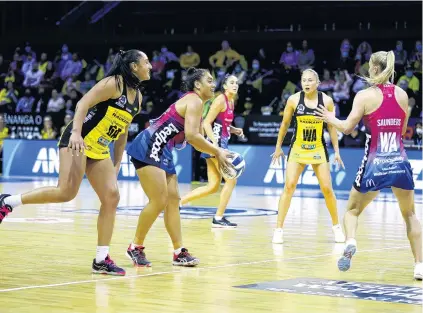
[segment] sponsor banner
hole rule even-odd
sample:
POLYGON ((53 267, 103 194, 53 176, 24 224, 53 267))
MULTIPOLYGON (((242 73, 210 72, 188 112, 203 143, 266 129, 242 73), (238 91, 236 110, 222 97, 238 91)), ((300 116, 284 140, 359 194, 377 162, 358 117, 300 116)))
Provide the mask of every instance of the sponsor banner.
MULTIPOLYGON (((245 158, 246 166, 244 173, 238 179, 237 185, 252 186, 283 187, 285 180, 286 158, 281 158, 279 163, 271 164, 271 155, 274 151, 274 147, 265 146, 230 145, 228 149, 239 153, 245 158)), ((329 150, 329 158, 332 182, 334 189, 339 190, 350 190, 355 179, 358 170, 364 155, 364 149, 354 148, 345 148, 340 150, 341 156, 345 165, 345 170, 334 163, 334 152, 329 150)), ((423 160, 419 151, 406 151, 413 171, 416 190, 421 190, 423 186, 422 169, 423 171, 423 160)), ((319 188, 319 184, 311 165, 306 165, 305 169, 299 178, 297 188, 319 188)), ((283 147, 284 154, 288 153, 290 147, 283 147)))
MULTIPOLYGON (((276 143, 280 125, 282 121, 282 117, 277 115, 249 115, 245 117, 243 130, 248 140, 248 144, 257 145, 275 145, 276 143)), ((415 124, 422 121, 418 118, 410 118, 408 121, 408 126, 407 131, 404 136, 404 146, 411 149, 421 149, 421 141, 418 145, 414 142, 413 138, 415 131, 415 124)), ((291 141, 294 129, 294 119, 292 119, 283 143, 286 145, 291 141)), ((340 141, 343 137, 342 134, 338 132, 338 138, 340 141)), ((362 121, 358 126, 362 127, 362 121)))
MULTIPOLYGON (((37 176, 58 177, 59 167, 59 151, 57 145, 57 141, 43 140, 15 140, 5 139, 3 149, 3 176, 37 176)), ((173 150, 173 158, 179 182, 184 183, 190 183, 192 171, 192 158, 191 147, 187 146, 184 150, 173 150)), ((123 155, 118 179, 129 180, 138 180, 135 169, 128 156, 125 151, 123 155)), ((113 157, 113 145, 111 145, 111 154, 113 157)))
POLYGON ((357 282, 330 280, 314 278, 301 278, 297 279, 292 279, 259 283, 246 285, 234 286, 237 288, 242 288, 268 291, 300 294, 322 296, 326 296, 344 298, 351 298, 359 300, 364 300, 385 302, 418 305, 422 306, 422 288, 412 286, 394 285, 376 284, 368 282, 357 282))

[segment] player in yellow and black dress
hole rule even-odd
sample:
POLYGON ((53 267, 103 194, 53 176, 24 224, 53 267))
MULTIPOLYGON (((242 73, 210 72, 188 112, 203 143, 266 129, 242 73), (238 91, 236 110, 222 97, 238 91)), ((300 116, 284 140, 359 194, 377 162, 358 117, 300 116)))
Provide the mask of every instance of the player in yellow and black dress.
MULTIPOLYGON (((338 218, 336 200, 332 187, 328 154, 323 135, 325 124, 315 116, 315 111, 318 105, 323 105, 333 112, 334 108, 333 100, 323 93, 318 91, 317 88, 320 81, 317 74, 314 70, 307 69, 302 73, 301 82, 303 90, 291 96, 288 100, 284 111, 283 118, 279 133, 275 151, 272 155, 272 162, 280 162, 280 157, 284 155, 281 146, 292 119, 293 117, 295 126, 286 165, 285 182, 284 189, 279 201, 277 226, 273 236, 273 243, 283 243, 283 224, 290 205, 291 200, 299 178, 306 165, 311 164, 316 175, 332 219, 334 233, 336 242, 345 242, 345 237, 338 222, 338 218)), ((328 126, 328 129, 335 152, 335 161, 343 166, 339 151, 337 133, 335 128, 328 126)))
POLYGON ((92 273, 98 273, 116 275, 125 275, 125 270, 117 266, 109 256, 109 246, 112 236, 117 206, 120 198, 117 183, 117 175, 120 168, 120 164, 127 140, 128 128, 134 116, 139 113, 142 97, 139 88, 141 81, 150 79, 151 65, 147 57, 143 52, 136 50, 119 51, 109 72, 105 78, 99 82, 78 102, 74 119, 66 127, 58 143, 60 163, 59 174, 59 181, 57 186, 39 188, 21 195, 0 195, 0 221, 16 207, 23 204, 60 203, 72 200, 76 196, 85 173, 101 202, 97 226, 98 232, 98 243, 96 256, 92 264, 92 273), (114 141, 114 157, 112 162, 109 149, 109 145, 114 141))

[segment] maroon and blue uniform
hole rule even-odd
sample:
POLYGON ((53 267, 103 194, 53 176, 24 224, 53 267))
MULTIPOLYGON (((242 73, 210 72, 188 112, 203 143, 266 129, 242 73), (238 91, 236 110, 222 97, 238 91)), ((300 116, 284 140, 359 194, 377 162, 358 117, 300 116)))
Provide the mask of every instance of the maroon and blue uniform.
MULTIPOLYGON (((224 149, 228 149, 228 145, 230 137, 230 127, 234 118, 234 114, 233 110, 230 106, 229 101, 225 93, 223 96, 225 97, 226 109, 225 111, 219 113, 216 118, 212 125, 213 134, 215 139, 217 139, 218 146, 224 149)), ((201 155, 202 158, 210 158, 211 156, 203 152, 201 155)), ((212 142, 211 138, 207 138, 208 141, 212 142)))
POLYGON ((397 101, 395 97, 395 85, 391 84, 377 85, 383 94, 383 99, 382 103, 378 109, 369 115, 365 115, 363 119, 367 131, 366 135, 365 152, 363 159, 355 178, 354 186, 357 191, 364 193, 370 191, 376 191, 386 188, 395 187, 407 190, 414 190, 414 184, 412 170, 406 154, 402 140, 402 131, 406 118, 406 114, 397 101))
MULTIPOLYGON (((174 103, 159 117, 150 121, 149 127, 138 134, 129 146, 126 153, 131 156, 131 160, 137 169, 147 165, 150 165, 158 167, 170 174, 176 174, 175 168, 173 160, 172 151, 175 146, 181 149, 186 145, 184 129, 184 118, 178 114, 174 103)), ((182 96, 182 97, 194 92, 190 92, 182 96)))

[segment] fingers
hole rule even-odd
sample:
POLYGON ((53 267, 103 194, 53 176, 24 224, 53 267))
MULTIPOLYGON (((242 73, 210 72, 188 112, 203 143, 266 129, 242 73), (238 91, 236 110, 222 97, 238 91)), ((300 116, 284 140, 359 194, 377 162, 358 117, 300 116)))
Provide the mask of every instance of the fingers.
POLYGON ((341 165, 344 170, 345 168, 345 166, 342 160, 343 159, 340 159, 341 165))

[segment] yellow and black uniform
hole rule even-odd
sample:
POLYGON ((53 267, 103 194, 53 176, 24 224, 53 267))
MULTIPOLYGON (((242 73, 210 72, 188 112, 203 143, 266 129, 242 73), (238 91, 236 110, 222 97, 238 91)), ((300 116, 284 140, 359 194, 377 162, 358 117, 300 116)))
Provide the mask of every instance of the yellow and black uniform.
MULTIPOLYGON (((315 109, 308 108, 305 104, 304 99, 304 92, 300 92, 300 99, 294 113, 294 133, 292 138, 288 156, 288 160, 303 164, 318 164, 325 163, 329 161, 327 150, 323 135, 324 126, 324 122, 315 117, 315 109)), ((318 92, 318 105, 324 105, 322 92, 318 92)))
MULTIPOLYGON (((86 156, 92 159, 105 159, 110 157, 109 143, 117 140, 124 132, 126 128, 132 121, 134 116, 139 113, 140 106, 139 101, 138 90, 135 99, 131 105, 128 101, 126 85, 124 83, 122 95, 117 99, 111 99, 101 102, 90 108, 83 123, 81 135, 84 139, 86 147, 85 152, 86 156)), ((60 148, 64 147, 68 147, 70 137, 73 126, 73 120, 66 127, 59 141, 58 145, 60 148)))

